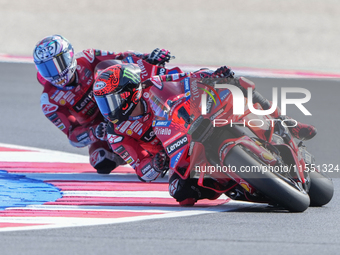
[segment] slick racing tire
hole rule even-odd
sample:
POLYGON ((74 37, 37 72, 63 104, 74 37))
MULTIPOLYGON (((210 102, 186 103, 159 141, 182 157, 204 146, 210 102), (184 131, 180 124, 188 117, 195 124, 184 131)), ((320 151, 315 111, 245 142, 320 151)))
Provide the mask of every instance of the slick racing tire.
POLYGON ((310 206, 320 207, 328 203, 329 203, 333 196, 334 192, 334 186, 332 180, 329 178, 323 173, 318 172, 314 171, 310 171, 309 173, 310 183, 311 183, 309 189, 308 194, 310 198, 310 206))
POLYGON ((267 171, 264 172, 260 171, 240 171, 243 169, 249 169, 253 166, 261 167, 264 163, 252 153, 242 146, 238 145, 233 147, 224 159, 224 165, 235 166, 237 170, 235 173, 263 196, 267 197, 270 202, 277 203, 278 205, 283 207, 291 212, 304 212, 309 206, 310 202, 310 198, 303 188, 301 188, 293 181, 278 174, 267 171))

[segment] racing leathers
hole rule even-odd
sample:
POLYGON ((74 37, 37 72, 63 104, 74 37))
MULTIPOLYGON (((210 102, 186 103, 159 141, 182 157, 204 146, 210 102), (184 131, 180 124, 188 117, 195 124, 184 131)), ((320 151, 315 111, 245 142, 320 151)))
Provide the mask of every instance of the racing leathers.
MULTIPOLYGON (((146 182, 154 181, 163 173, 158 170, 154 160, 159 152, 163 151, 164 147, 157 137, 157 132, 163 132, 165 128, 153 127, 154 116, 149 99, 150 96, 149 91, 152 86, 157 86, 164 81, 174 80, 180 82, 185 78, 191 75, 191 73, 184 73, 180 74, 154 76, 143 83, 143 92, 140 102, 143 108, 143 114, 135 117, 129 116, 128 120, 122 122, 118 125, 111 123, 108 124, 107 133, 107 139, 111 146, 113 151, 120 155, 124 160, 134 168, 139 179, 146 182)), ((185 180, 181 179, 175 172, 169 171, 169 192, 181 205, 191 205, 198 200, 203 198, 214 199, 220 196, 214 190, 204 188, 198 185, 196 180, 189 178, 185 180), (185 202, 189 199, 191 199, 188 204, 185 202)), ((162 126, 162 123, 157 124, 162 126)))
POLYGON ((117 166, 126 163, 120 157, 113 152, 105 139, 100 139, 96 135, 95 131, 97 126, 101 123, 105 121, 98 108, 93 96, 94 71, 97 64, 102 61, 112 59, 120 60, 132 56, 145 59, 150 54, 144 54, 128 51, 129 52, 116 53, 92 49, 87 49, 76 54, 77 64, 74 81, 62 90, 54 86, 42 77, 38 71, 37 76, 39 83, 43 85, 44 89, 41 96, 41 108, 46 117, 68 137, 70 144, 76 147, 89 147, 90 164, 96 169, 98 173, 107 174, 111 172, 117 166))
POLYGON ((153 129, 152 124, 154 117, 152 110, 148 102, 149 94, 149 87, 143 90, 142 97, 140 101, 143 108, 143 115, 134 117, 130 116, 128 120, 123 122, 118 125, 111 123, 108 124, 107 133, 107 140, 111 146, 113 151, 118 154, 129 164, 134 168, 138 176, 142 181, 149 182, 155 180, 160 174, 154 167, 152 160, 154 155, 163 149, 163 147, 160 141, 157 137, 153 129))

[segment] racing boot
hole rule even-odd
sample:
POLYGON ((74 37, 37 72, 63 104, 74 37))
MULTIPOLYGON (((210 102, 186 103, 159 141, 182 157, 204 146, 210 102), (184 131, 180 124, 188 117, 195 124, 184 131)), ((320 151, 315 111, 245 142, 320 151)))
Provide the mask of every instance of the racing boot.
MULTIPOLYGON (((169 194, 182 206, 193 206, 198 200, 205 199, 214 200, 218 198, 221 194, 214 191, 210 189, 201 187, 197 183, 197 179, 188 178, 184 180, 177 174, 173 173, 169 179, 169 194)), ((217 188, 215 185, 213 180, 208 179, 206 184, 208 187, 212 187, 217 188)))
POLYGON ((90 163, 92 167, 96 169, 98 174, 110 174, 112 170, 113 170, 119 166, 127 163, 117 154, 112 152, 105 141, 99 141, 90 145, 89 147, 90 163))

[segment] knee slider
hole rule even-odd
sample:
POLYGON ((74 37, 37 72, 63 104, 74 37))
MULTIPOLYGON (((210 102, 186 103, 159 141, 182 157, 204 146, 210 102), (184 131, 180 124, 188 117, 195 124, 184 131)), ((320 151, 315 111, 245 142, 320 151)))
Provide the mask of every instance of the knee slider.
MULTIPOLYGON (((181 202, 187 199, 192 198, 196 200, 208 198, 206 199, 215 199, 216 193, 215 191, 205 188, 198 186, 197 181, 196 179, 191 179, 189 178, 184 180, 177 175, 178 174, 173 174, 170 179, 169 182, 169 192, 171 196, 175 198, 177 202, 181 202)), ((213 185, 212 183, 208 183, 207 182, 208 186, 213 185)))
POLYGON ((97 171, 97 173, 102 174, 108 174, 118 166, 122 162, 118 162, 118 156, 113 153, 106 150, 102 148, 97 149, 91 153, 90 158, 90 163, 97 171))
POLYGON ((191 179, 189 178, 185 180, 184 180, 177 175, 178 174, 173 174, 170 179, 169 182, 169 191, 170 195, 176 199, 176 201, 180 202, 188 198, 193 198, 197 199, 198 198, 197 191, 193 189, 191 183, 191 179))

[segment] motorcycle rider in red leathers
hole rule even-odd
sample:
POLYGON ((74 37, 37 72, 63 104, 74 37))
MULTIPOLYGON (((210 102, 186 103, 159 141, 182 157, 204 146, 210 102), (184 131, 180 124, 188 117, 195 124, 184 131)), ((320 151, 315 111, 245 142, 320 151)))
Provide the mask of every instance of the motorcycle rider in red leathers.
MULTIPOLYGON (((107 127, 107 137, 113 151, 120 155, 122 158, 134 168, 138 176, 142 181, 149 182, 155 180, 169 169, 169 160, 160 141, 157 137, 152 126, 154 115, 151 109, 149 100, 149 91, 152 86, 162 87, 162 81, 174 81, 179 82, 187 77, 198 78, 224 78, 228 79, 228 83, 239 86, 239 78, 235 78, 233 73, 229 67, 222 67, 213 72, 209 70, 200 70, 194 73, 188 73, 169 75, 155 76, 150 78, 142 84, 140 77, 141 70, 137 65, 131 64, 121 64, 112 66, 104 70, 96 79, 94 85, 94 95, 100 110, 104 117, 110 121, 107 127)), ((185 180, 181 179, 175 172, 169 172, 169 193, 173 197, 182 205, 192 206, 197 200, 206 198, 211 199, 219 198, 219 194, 212 190, 198 186, 197 180, 189 178, 185 180)), ((298 138, 304 140, 312 138, 316 133, 316 129, 312 126, 297 122, 297 126, 293 128, 297 132, 291 132, 298 138)), ((270 107, 270 103, 257 92, 253 96, 254 103, 258 102, 265 108, 270 107)), ((211 180, 210 186, 214 188, 215 182, 211 180)))
POLYGON ((135 56, 143 59, 152 64, 162 65, 170 60, 169 51, 156 49, 150 54, 143 54, 129 51, 120 53, 116 53, 92 49, 88 49, 75 54, 72 46, 67 39, 59 35, 52 35, 44 38, 36 44, 33 54, 36 67, 38 71, 37 76, 38 82, 43 85, 44 89, 41 98, 41 103, 42 111, 49 120, 63 132, 67 135, 70 144, 76 147, 89 147, 90 164, 101 174, 107 174, 120 165, 125 164, 124 160, 112 151, 106 140, 106 121, 101 114, 93 97, 93 93, 94 71, 97 64, 101 61, 112 59, 116 59, 120 60, 130 56, 135 56))

